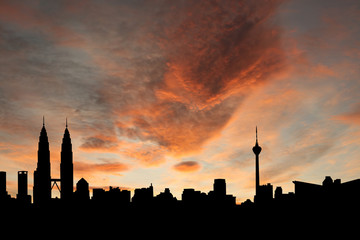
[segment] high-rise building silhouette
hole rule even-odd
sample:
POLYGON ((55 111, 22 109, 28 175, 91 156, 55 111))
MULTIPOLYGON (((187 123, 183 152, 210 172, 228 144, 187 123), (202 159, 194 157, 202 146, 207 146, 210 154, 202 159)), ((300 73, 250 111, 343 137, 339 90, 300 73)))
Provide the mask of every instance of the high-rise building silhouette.
POLYGON ((330 176, 326 176, 322 184, 323 185, 318 184, 310 183, 299 181, 293 181, 295 189, 296 198, 300 201, 304 203, 319 203, 323 204, 330 203, 334 204, 345 203, 347 204, 354 203, 358 204, 360 197, 360 179, 355 179, 351 181, 345 182, 341 182, 341 179, 337 179, 333 180, 330 176))
POLYGON ((17 200, 27 204, 30 204, 31 202, 31 197, 32 196, 28 195, 28 171, 18 171, 18 189, 17 200))
POLYGON ((232 195, 227 195, 226 192, 226 180, 224 179, 214 179, 213 189, 214 190, 209 192, 208 197, 210 201, 218 206, 234 206, 236 203, 236 197, 232 195))
POLYGON ((67 201, 71 200, 73 195, 73 156, 71 140, 70 135, 68 128, 67 119, 66 120, 66 126, 64 134, 62 141, 61 150, 60 176, 61 199, 67 201))
POLYGON ((226 183, 225 179, 215 179, 214 182, 213 187, 215 196, 221 197, 225 197, 226 195, 226 183))
POLYGON ((195 189, 189 188, 188 189, 184 189, 182 195, 182 201, 186 206, 203 205, 207 202, 207 194, 200 191, 196 191, 195 189))
MULTIPOLYGON (((93 193, 92 200, 97 206, 105 206, 109 207, 120 206, 124 207, 125 206, 129 206, 131 198, 131 192, 128 190, 122 190, 118 187, 112 187, 110 186, 108 191, 103 190, 105 189, 99 188, 93 189, 93 193)), ((137 196, 135 202, 135 203, 139 204, 146 203, 151 203, 153 196, 150 192, 150 188, 145 188, 141 189, 135 189, 137 190, 137 196), (145 196, 140 196, 142 192, 145 196), (146 197, 143 200, 142 197, 146 197)))
POLYGON ((74 194, 76 200, 81 202, 88 201, 90 198, 89 189, 89 185, 87 181, 83 178, 82 178, 77 182, 76 186, 76 190, 74 194))
POLYGON ((162 204, 163 205, 175 204, 177 201, 176 197, 174 197, 172 193, 171 193, 169 188, 165 188, 164 192, 162 192, 155 197, 155 198, 157 202, 162 204))
POLYGON ((34 184, 33 193, 34 203, 38 205, 45 204, 51 199, 51 187, 50 164, 50 156, 49 143, 47 133, 45 127, 45 122, 43 117, 43 126, 41 130, 39 139, 38 148, 38 158, 37 167, 34 173, 34 184))
POLYGON ((0 171, 0 200, 1 200, 6 198, 8 194, 7 195, 6 184, 6 172, 2 171, 0 171))
POLYGON ((256 143, 252 150, 253 150, 254 153, 256 157, 255 158, 255 174, 256 178, 255 187, 255 195, 259 195, 258 194, 260 183, 259 166, 259 155, 262 149, 258 144, 258 139, 257 130, 257 126, 256 129, 256 143))
POLYGON ((135 189, 133 199, 132 197, 132 202, 136 204, 143 204, 150 203, 152 200, 154 196, 153 191, 153 187, 151 183, 150 187, 147 188, 135 189))

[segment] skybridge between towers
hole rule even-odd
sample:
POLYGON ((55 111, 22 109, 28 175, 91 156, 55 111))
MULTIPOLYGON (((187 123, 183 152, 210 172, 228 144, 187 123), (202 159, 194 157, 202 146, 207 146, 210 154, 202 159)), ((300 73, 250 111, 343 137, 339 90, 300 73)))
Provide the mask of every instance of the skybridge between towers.
POLYGON ((59 182, 61 187, 61 179, 51 179, 51 184, 52 182, 51 187, 51 191, 54 187, 55 186, 56 186, 58 191, 59 191, 60 195, 61 193, 61 189, 58 184, 59 182))

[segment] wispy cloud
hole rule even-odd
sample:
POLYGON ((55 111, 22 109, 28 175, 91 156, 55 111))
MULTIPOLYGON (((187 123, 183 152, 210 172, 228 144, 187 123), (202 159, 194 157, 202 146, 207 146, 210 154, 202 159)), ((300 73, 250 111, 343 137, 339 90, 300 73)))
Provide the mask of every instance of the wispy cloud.
POLYGON ((360 105, 358 102, 353 109, 352 109, 348 112, 344 113, 334 116, 333 117, 334 120, 338 120, 348 124, 360 125, 360 105))
POLYGON ((198 171, 201 167, 202 166, 198 163, 194 161, 185 161, 187 162, 182 162, 175 165, 174 166, 173 168, 177 171, 184 172, 193 172, 198 171))
POLYGON ((96 135, 98 136, 94 136, 86 138, 80 147, 80 149, 87 151, 105 151, 107 152, 118 151, 117 144, 117 139, 113 136, 109 137, 101 135, 96 135))
POLYGON ((130 168, 127 164, 116 162, 109 162, 97 163, 93 163, 79 162, 79 161, 74 164, 74 170, 81 173, 92 173, 101 172, 106 174, 107 173, 111 173, 109 174, 120 172, 128 171, 130 168))

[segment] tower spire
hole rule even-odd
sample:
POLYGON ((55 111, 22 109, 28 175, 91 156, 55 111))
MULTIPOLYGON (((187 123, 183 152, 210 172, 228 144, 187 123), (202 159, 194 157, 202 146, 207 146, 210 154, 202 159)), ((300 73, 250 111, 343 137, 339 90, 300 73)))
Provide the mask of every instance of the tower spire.
POLYGON ((70 135, 68 128, 68 124, 67 117, 66 118, 66 127, 65 129, 61 147, 61 152, 60 173, 60 177, 61 199, 65 201, 71 201, 71 200, 73 196, 73 158, 72 145, 70 135))
POLYGON ((257 129, 257 125, 256 127, 256 141, 255 145, 252 149, 255 155, 255 185, 256 195, 258 194, 258 190, 260 185, 260 181, 259 166, 259 155, 262 149, 258 144, 258 138, 257 129))
POLYGON ((45 119, 43 115, 43 126, 40 133, 38 147, 38 156, 37 167, 34 173, 34 183, 33 192, 34 204, 39 205, 37 204, 42 204, 48 202, 51 198, 51 175, 49 143, 47 133, 45 127, 45 119))

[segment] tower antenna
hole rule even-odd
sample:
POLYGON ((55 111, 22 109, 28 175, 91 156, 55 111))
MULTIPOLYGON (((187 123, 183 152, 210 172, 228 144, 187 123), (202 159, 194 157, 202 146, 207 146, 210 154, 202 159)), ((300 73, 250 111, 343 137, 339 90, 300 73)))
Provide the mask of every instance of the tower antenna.
POLYGON ((259 193, 260 181, 259 164, 259 155, 262 149, 258 144, 257 125, 256 127, 256 141, 255 145, 252 149, 255 155, 255 177, 256 175, 255 183, 255 187, 256 195, 257 197, 259 193))
POLYGON ((257 125, 256 127, 256 144, 258 141, 258 136, 257 129, 257 125))

